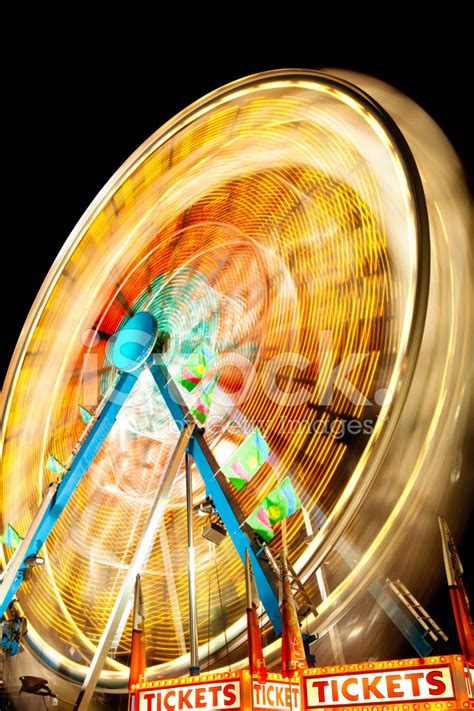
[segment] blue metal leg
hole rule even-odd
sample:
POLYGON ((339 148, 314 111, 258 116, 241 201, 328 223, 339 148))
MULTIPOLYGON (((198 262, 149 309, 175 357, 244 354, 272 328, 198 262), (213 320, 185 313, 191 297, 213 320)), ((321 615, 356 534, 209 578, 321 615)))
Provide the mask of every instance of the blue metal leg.
MULTIPOLYGON (((277 635, 281 635, 281 620, 278 595, 278 577, 265 556, 265 549, 259 544, 253 531, 245 522, 245 516, 236 501, 230 485, 221 472, 219 466, 206 442, 202 432, 196 431, 189 443, 189 450, 203 479, 207 492, 211 497, 243 563, 245 559, 245 550, 249 553, 260 598, 277 635)), ((186 422, 192 420, 187 407, 177 387, 159 356, 156 355, 146 363, 180 431, 186 422)))
POLYGON ((37 556, 53 529, 55 524, 102 445, 113 425, 117 415, 134 385, 138 374, 130 373, 121 373, 112 392, 104 405, 96 422, 92 425, 91 429, 61 481, 57 484, 55 493, 49 500, 36 523, 34 531, 29 531, 27 535, 31 539, 28 546, 22 546, 26 550, 21 551, 21 557, 16 562, 16 573, 12 580, 5 576, 0 585, 0 618, 4 614, 24 578, 25 570, 29 567, 24 561, 32 556, 37 556))
POLYGON ((436 652, 433 645, 427 637, 426 633, 406 608, 405 608, 396 600, 379 580, 377 578, 370 584, 369 589, 371 594, 416 651, 420 657, 426 657, 436 652))

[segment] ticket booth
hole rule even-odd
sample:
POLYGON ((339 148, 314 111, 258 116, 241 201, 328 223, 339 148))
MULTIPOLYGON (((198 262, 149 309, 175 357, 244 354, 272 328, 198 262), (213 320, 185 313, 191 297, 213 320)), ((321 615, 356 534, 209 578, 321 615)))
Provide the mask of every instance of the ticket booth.
POLYGON ((368 711, 393 711, 456 710, 472 708, 468 679, 462 657, 458 655, 448 656, 363 663, 340 666, 322 667, 305 671, 302 678, 302 702, 305 711, 321 710, 368 711))

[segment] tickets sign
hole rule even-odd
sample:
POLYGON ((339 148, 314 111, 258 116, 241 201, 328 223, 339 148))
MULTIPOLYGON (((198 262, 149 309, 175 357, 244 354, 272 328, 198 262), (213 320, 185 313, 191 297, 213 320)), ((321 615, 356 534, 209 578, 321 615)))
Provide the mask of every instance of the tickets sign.
POLYGON ((321 667, 305 670, 290 681, 279 674, 269 673, 265 682, 261 683, 246 670, 237 672, 226 672, 174 679, 144 680, 132 686, 131 709, 135 711, 351 711, 421 711, 427 709, 446 711, 474 708, 472 670, 461 655, 446 656, 390 661, 377 661, 341 666, 321 667))
MULTIPOLYGON (((455 687, 450 663, 431 665, 423 663, 416 665, 414 659, 395 668, 387 669, 386 663, 340 667, 314 673, 310 670, 303 678, 304 694, 304 704, 306 709, 320 709, 344 707, 371 706, 389 704, 414 704, 418 702, 451 702, 456 699, 455 687), (361 671, 357 666, 365 666, 361 671)), ((442 707, 452 708, 452 703, 442 707)))
POLYGON ((252 680, 253 707, 253 711, 299 711, 301 707, 300 694, 300 681, 292 682, 280 678, 279 680, 270 677, 264 684, 252 680))
POLYGON ((164 685, 157 688, 146 688, 137 690, 137 703, 135 707, 139 711, 187 711, 197 709, 206 709, 206 711, 236 711, 241 709, 241 679, 238 677, 204 682, 164 685))

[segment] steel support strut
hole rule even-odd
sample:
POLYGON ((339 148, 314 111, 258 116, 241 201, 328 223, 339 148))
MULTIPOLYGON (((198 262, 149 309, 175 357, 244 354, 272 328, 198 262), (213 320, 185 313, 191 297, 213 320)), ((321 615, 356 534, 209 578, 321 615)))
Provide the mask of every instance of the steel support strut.
POLYGON ((113 337, 112 362, 120 373, 111 391, 106 394, 99 405, 95 418, 68 462, 65 473, 49 487, 37 512, 25 536, 8 565, 0 583, 0 617, 3 615, 25 577, 25 571, 29 568, 28 559, 34 559, 39 553, 71 497, 96 456, 113 425, 119 412, 135 384, 144 364, 151 354, 157 340, 158 330, 157 324, 153 316, 145 312, 139 312, 128 321, 113 337))
POLYGON ((159 527, 162 521, 176 475, 192 433, 192 425, 188 425, 182 431, 174 451, 166 469, 155 500, 144 527, 142 536, 138 544, 126 574, 113 608, 98 644, 92 661, 75 705, 75 711, 82 711, 88 708, 100 675, 108 655, 120 621, 130 599, 134 587, 136 576, 145 565, 152 548, 159 527))
POLYGON ((122 406, 136 382, 136 374, 123 372, 119 376, 112 392, 103 406, 98 417, 61 480, 52 484, 47 490, 42 503, 27 532, 7 567, 0 585, 0 617, 5 612, 24 579, 25 572, 29 566, 25 562, 28 558, 37 556, 78 485, 89 468, 111 429, 122 406))
MULTIPOLYGON (((281 634, 281 620, 278 595, 278 576, 266 558, 264 550, 259 544, 253 531, 245 522, 245 516, 236 501, 229 483, 222 473, 204 437, 203 431, 196 430, 189 444, 189 451, 203 479, 207 492, 213 500, 217 511, 222 520, 243 563, 245 559, 245 551, 248 549, 260 598, 277 636, 281 634)), ((169 374, 160 356, 155 353, 147 364, 158 388, 174 419, 179 430, 192 418, 184 401, 175 383, 169 374)))
POLYGON ((191 676, 195 676, 200 673, 198 646, 197 621, 196 575, 195 552, 193 537, 193 494, 191 464, 191 456, 188 450, 185 455, 186 473, 186 487, 187 521, 188 583, 189 611, 190 643, 190 661, 189 672, 191 676))

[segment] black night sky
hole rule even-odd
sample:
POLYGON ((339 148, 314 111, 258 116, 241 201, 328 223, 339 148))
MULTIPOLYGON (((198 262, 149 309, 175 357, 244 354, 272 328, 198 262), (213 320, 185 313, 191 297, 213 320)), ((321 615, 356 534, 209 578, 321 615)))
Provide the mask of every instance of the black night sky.
POLYGON ((0 379, 1 383, 27 313, 48 270, 70 231, 103 185, 134 150, 168 119, 203 95, 231 81, 259 71, 288 67, 314 68, 339 67, 365 72, 388 82, 415 100, 434 118, 448 136, 462 160, 472 184, 474 168, 471 146, 472 116, 463 99, 469 82, 467 55, 460 40, 456 53, 444 51, 444 40, 433 35, 427 47, 420 46, 416 33, 396 37, 393 41, 360 37, 321 44, 321 37, 310 39, 306 32, 297 43, 296 28, 290 27, 265 35, 267 43, 261 44, 257 30, 236 47, 222 37, 200 36, 180 44, 179 55, 159 48, 159 36, 151 43, 144 38, 140 51, 132 53, 126 45, 135 36, 132 27, 104 40, 99 31, 88 30, 77 39, 64 35, 47 44, 39 35, 20 44, 22 62, 12 66, 7 76, 7 130, 4 137, 11 194, 3 210, 13 215, 13 234, 4 231, 1 250, 3 266, 15 280, 7 304, 0 357, 0 379), (284 49, 284 31, 291 33, 290 49, 284 49))
MULTIPOLYGON (((302 19, 276 28, 257 29, 250 18, 239 18, 247 29, 237 30, 238 40, 227 35, 229 21, 221 17, 222 31, 194 32, 194 18, 185 17, 190 38, 176 33, 187 12, 183 9, 183 16, 170 19, 141 17, 130 23, 124 18, 119 29, 106 26, 92 31, 96 18, 82 17, 73 37, 74 19, 68 19, 62 31, 45 36, 32 26, 26 36, 21 22, 11 28, 17 43, 6 69, 3 110, 9 124, 3 135, 4 178, 8 180, 9 194, 3 205, 4 218, 12 217, 11 228, 4 227, 1 248, 3 283, 3 318, 0 377, 2 383, 17 339, 38 290, 62 244, 95 195, 126 158, 165 121, 203 95, 228 82, 259 71, 287 67, 323 68, 342 67, 371 74, 397 87, 421 105, 440 125, 461 157, 471 183, 474 170, 471 146, 472 114, 466 107, 466 88, 472 83, 468 68, 468 53, 458 27, 441 27, 436 30, 408 34, 402 24, 391 40, 384 39, 382 29, 349 28, 350 42, 334 31, 335 15, 331 22, 302 19), (419 44, 420 36, 426 34, 425 47, 419 44), (161 48, 166 35, 167 49, 161 48), (325 44, 320 36, 327 34, 325 44)), ((447 588, 440 592, 432 613, 449 634, 453 631, 447 588)), ((468 568, 469 543, 466 536, 460 551, 468 568)), ((473 601, 472 574, 465 577, 473 601)))

